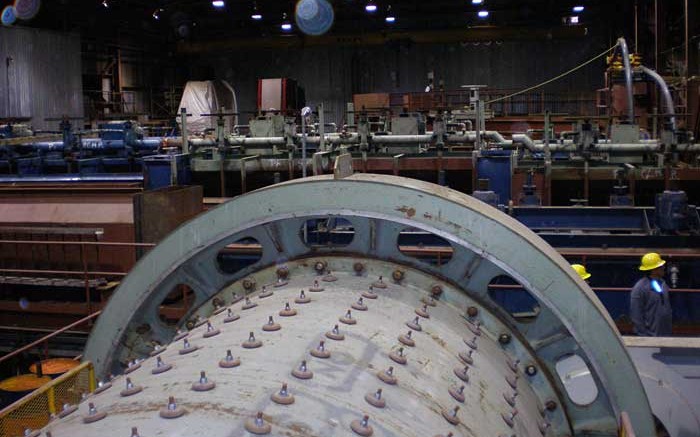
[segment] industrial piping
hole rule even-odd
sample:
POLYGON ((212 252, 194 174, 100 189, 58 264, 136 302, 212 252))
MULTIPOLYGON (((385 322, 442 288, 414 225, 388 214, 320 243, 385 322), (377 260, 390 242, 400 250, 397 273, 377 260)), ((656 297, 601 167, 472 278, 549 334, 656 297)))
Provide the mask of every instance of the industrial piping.
POLYGON ((625 75, 625 80, 627 96, 628 123, 634 123, 634 106, 632 82, 632 71, 629 59, 629 53, 626 41, 622 36, 617 41, 618 45, 617 46, 620 50, 622 55, 625 75))
POLYGON ((666 106, 667 114, 672 130, 675 132, 676 128, 675 109, 674 108, 673 100, 668 87, 666 83, 660 75, 656 72, 644 66, 641 66, 641 70, 655 81, 662 93, 664 98, 664 102, 666 106))

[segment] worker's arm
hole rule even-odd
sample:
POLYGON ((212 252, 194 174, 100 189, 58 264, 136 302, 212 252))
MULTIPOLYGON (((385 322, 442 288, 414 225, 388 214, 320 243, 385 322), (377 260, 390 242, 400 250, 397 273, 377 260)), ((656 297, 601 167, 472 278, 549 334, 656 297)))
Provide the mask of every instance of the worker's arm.
POLYGON ((644 318, 644 296, 642 283, 637 283, 631 292, 630 301, 630 317, 632 321, 635 334, 641 336, 649 336, 650 334, 647 330, 644 318))

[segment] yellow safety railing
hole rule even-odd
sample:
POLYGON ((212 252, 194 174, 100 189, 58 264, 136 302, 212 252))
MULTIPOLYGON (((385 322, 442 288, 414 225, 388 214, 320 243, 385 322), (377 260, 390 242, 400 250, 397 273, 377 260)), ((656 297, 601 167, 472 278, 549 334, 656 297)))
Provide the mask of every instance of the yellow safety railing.
POLYGON ((94 369, 92 363, 87 361, 74 368, 0 411, 0 437, 18 437, 23 436, 26 429, 41 429, 48 423, 52 414, 61 411, 64 404, 74 405, 79 403, 83 394, 92 392, 95 387, 94 369))

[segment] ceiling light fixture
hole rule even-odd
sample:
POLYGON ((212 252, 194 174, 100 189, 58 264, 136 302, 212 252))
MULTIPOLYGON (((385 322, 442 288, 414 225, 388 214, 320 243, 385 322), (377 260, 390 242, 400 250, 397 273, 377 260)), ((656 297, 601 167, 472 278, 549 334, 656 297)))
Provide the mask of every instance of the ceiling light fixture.
POLYGON ((577 16, 571 16, 570 19, 570 24, 579 24, 579 17, 577 16))
POLYGON ((163 11, 164 13, 164 9, 160 8, 157 9, 156 8, 152 14, 152 18, 155 20, 160 20, 160 16, 163 11))
POLYGON ((489 11, 485 10, 481 10, 479 11, 478 12, 478 17, 484 19, 482 18, 487 18, 489 15, 489 11))
POLYGON ((109 8, 110 5, 108 0, 103 0, 101 4, 104 8, 109 8))
POLYGON ((212 6, 219 9, 224 7, 225 5, 225 1, 223 0, 213 0, 212 2, 212 6))
POLYGON ((584 7, 584 6, 579 5, 572 7, 573 12, 578 13, 583 12, 585 8, 584 7))
POLYGON ((372 1, 371 1, 367 3, 365 7, 365 10, 370 13, 373 13, 377 11, 377 5, 372 1))
POLYGON ((390 4, 387 8, 387 14, 385 18, 385 21, 388 23, 394 23, 396 20, 396 18, 393 13, 391 5, 390 4))
POLYGON ((475 5, 479 5, 483 3, 483 0, 471 0, 471 3, 475 5))
POLYGON ((280 27, 283 31, 288 32, 292 30, 292 25, 287 19, 287 15, 285 12, 283 15, 283 21, 280 27))
POLYGON ((253 8, 251 16, 251 19, 254 20, 258 21, 262 19, 263 18, 259 11, 258 12, 257 4, 255 1, 253 4, 253 8))

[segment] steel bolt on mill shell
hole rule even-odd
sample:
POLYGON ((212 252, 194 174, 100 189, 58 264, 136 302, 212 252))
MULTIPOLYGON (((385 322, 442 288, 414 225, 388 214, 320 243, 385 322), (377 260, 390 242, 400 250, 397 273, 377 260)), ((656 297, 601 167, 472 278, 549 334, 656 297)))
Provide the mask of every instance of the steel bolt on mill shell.
POLYGON ((225 319, 224 317, 223 323, 230 323, 236 321, 240 319, 240 315, 234 313, 232 309, 228 307, 227 311, 227 315, 225 319))
POLYGON ((254 418, 248 419, 245 423, 245 429, 252 434, 261 435, 269 434, 272 430, 271 425, 264 420, 263 412, 258 412, 254 418))
POLYGON ((373 286, 370 285, 368 290, 362 292, 362 297, 368 299, 374 300, 378 298, 378 294, 374 292, 373 286))
POLYGON ((83 417, 83 423, 90 424, 104 419, 107 415, 107 413, 103 411, 98 411, 93 403, 88 403, 88 414, 83 417))
POLYGON ((373 429, 371 425, 369 425, 369 416, 365 415, 362 419, 355 420, 351 423, 350 428, 351 426, 352 431, 359 435, 364 437, 368 437, 373 435, 373 429))
POLYGON ((360 297, 356 302, 351 305, 352 308, 359 311, 367 311, 368 309, 367 305, 366 304, 365 305, 362 297, 360 297))
POLYGON ((207 323, 207 328, 204 334, 203 335, 204 338, 208 338, 213 337, 220 334, 221 330, 214 328, 212 324, 208 322, 207 323))
POLYGON ((325 336, 330 339, 338 341, 342 341, 345 339, 345 335, 341 333, 339 329, 339 325, 336 324, 332 330, 325 333, 325 336))
POLYGON ((133 384, 131 379, 130 378, 126 378, 126 388, 121 391, 120 394, 122 397, 126 397, 134 395, 141 392, 144 388, 142 386, 138 386, 133 384))
POLYGON ((299 295, 300 296, 294 299, 295 303, 300 304, 306 304, 311 302, 311 298, 306 295, 304 291, 305 290, 301 290, 299 295))
POLYGON ((242 347, 246 349, 253 349, 258 348, 262 346, 262 341, 256 339, 254 335, 254 332, 250 331, 248 339, 244 342, 242 343, 242 347))
POLYGON ((201 371, 200 376, 198 381, 192 384, 191 389, 194 391, 202 392, 212 390, 216 386, 215 382, 209 380, 206 375, 205 371, 201 371))
POLYGON ((281 329, 281 325, 275 322, 274 321, 273 316, 269 316, 268 321, 264 326, 263 324, 262 330, 268 332, 272 332, 277 331, 281 329))
POLYGON ((230 349, 226 351, 226 355, 223 359, 219 361, 219 366, 223 368, 233 368, 238 366, 241 364, 241 360, 238 358, 234 358, 230 349))
POLYGON ((172 369, 172 365, 170 364, 166 364, 160 356, 157 357, 157 358, 155 367, 151 370, 151 373, 155 375, 163 373, 168 371, 172 369))
POLYGON ((398 336, 398 341, 404 345, 410 347, 414 347, 415 345, 415 341, 412 337, 412 331, 408 330, 406 334, 402 334, 398 336))
POLYGON ((178 418, 182 416, 186 413, 185 409, 176 404, 174 396, 170 396, 166 405, 160 409, 159 414, 161 418, 169 419, 173 419, 178 418))
POLYGON ((298 367, 292 370, 292 375, 297 378, 305 380, 313 378, 313 374, 314 373, 309 370, 308 369, 307 363, 304 359, 298 367))
POLYGON ((331 354, 331 352, 326 349, 325 346, 325 342, 321 339, 318 346, 310 351, 311 355, 317 358, 325 359, 330 358, 331 354))
POLYGON ((383 408, 386 406, 386 402, 382 394, 382 389, 380 388, 374 392, 370 392, 365 395, 365 400, 371 405, 378 408, 383 408))
POLYGON ((319 281, 314 279, 313 284, 309 289, 310 292, 318 293, 324 291, 324 287, 320 286, 319 281))
POLYGON ((281 389, 277 391, 271 395, 271 400, 278 404, 284 405, 288 405, 293 404, 295 400, 294 396, 289 393, 287 384, 283 382, 281 389))
POLYGON ((269 297, 273 295, 274 294, 272 290, 268 290, 266 286, 264 286, 263 285, 262 290, 258 297, 261 299, 269 297))
POLYGON ((284 309, 279 312, 280 317, 291 317, 297 315, 297 310, 291 308, 291 307, 288 301, 285 305, 284 309))
POLYGON ((254 308, 258 306, 258 304, 254 302, 253 303, 249 297, 245 297, 245 302, 242 307, 242 310, 249 310, 254 308))

